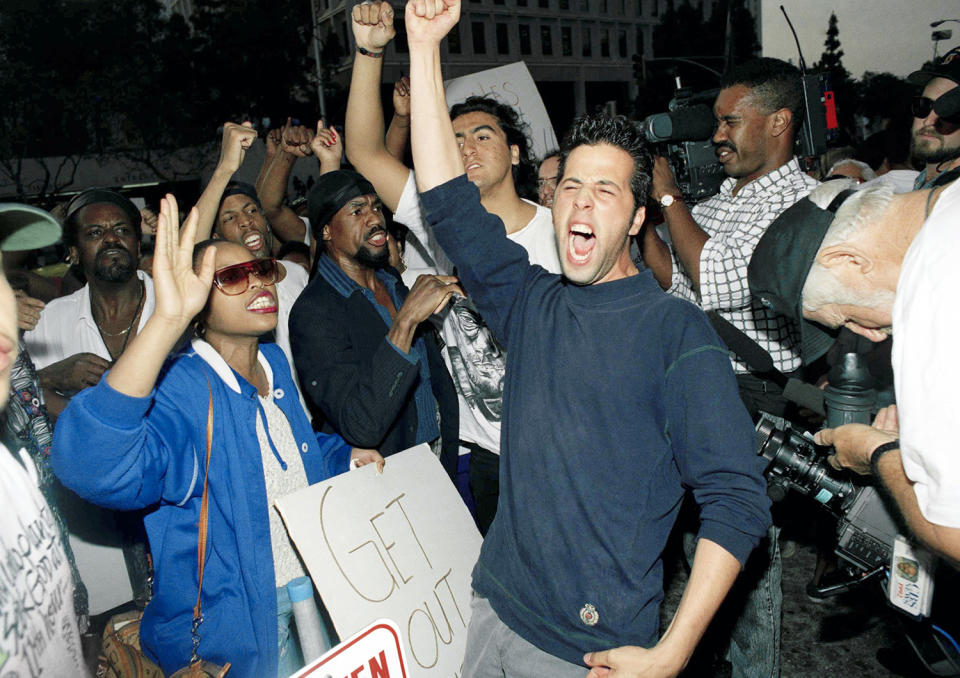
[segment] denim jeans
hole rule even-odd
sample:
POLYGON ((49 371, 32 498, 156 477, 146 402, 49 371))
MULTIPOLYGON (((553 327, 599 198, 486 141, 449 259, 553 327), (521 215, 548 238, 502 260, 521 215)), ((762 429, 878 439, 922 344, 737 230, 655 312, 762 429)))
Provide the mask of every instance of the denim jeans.
MULTIPOLYGON (((711 625, 710 634, 724 633, 729 629, 728 645, 723 638, 713 638, 720 647, 727 646, 725 657, 732 665, 732 678, 779 678, 781 670, 782 567, 778 543, 779 528, 771 527, 767 535, 754 550, 711 625)), ((684 549, 687 560, 692 563, 696 542, 695 535, 687 532, 684 536, 684 549)))

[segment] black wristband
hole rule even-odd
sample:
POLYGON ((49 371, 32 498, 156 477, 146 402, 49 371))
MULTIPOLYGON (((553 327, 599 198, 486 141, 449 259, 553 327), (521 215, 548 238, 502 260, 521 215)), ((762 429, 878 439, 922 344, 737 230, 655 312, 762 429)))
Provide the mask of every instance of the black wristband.
POLYGON ((871 471, 874 476, 879 477, 879 470, 878 465, 881 458, 883 456, 887 453, 894 450, 899 450, 900 446, 900 442, 897 438, 896 440, 883 444, 874 449, 870 458, 870 465, 871 471))
POLYGON ((358 45, 356 49, 362 55, 367 56, 373 58, 382 58, 383 54, 383 51, 379 52, 373 52, 366 49, 358 45))

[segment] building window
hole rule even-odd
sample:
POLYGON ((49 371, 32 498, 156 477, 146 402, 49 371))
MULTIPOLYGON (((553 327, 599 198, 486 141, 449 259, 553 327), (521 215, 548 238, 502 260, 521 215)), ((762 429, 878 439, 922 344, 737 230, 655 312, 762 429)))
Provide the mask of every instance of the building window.
POLYGON ((652 0, 652 12, 651 12, 653 16, 658 16, 659 14, 659 0, 652 0))
POLYGON ((460 24, 456 23, 447 36, 448 51, 452 54, 462 54, 462 46, 460 32, 460 24))
POLYGON ((589 0, 581 0, 580 6, 582 12, 588 12, 590 11, 590 7, 589 0))
POLYGON ((626 31, 618 31, 618 55, 622 58, 626 58, 628 49, 627 44, 627 36, 626 31))
POLYGON ((343 22, 341 25, 341 30, 343 43, 345 51, 348 55, 351 50, 351 42, 349 37, 351 32, 347 22, 343 22))
POLYGON ((549 7, 549 0, 538 0, 538 7, 548 9, 549 7))
POLYGON ((508 26, 504 23, 496 23, 496 31, 497 49, 499 54, 508 54, 510 50, 508 31, 508 26))
POLYGON ((600 12, 605 15, 608 14, 609 10, 609 4, 608 0, 601 0, 600 5, 600 12))
POLYGON ((408 53, 409 51, 407 38, 403 19, 399 17, 395 17, 394 24, 396 31, 395 47, 398 53, 408 53))
POLYGON ((527 7, 528 5, 528 0, 517 0, 517 6, 520 7, 527 7))
POLYGON ((519 24, 519 30, 520 52, 524 55, 529 55, 532 53, 531 44, 531 36, 530 25, 526 24, 519 24))
POLYGON ((642 27, 638 26, 636 32, 636 54, 640 55, 644 55, 645 38, 644 33, 642 27))
POLYGON ((560 10, 569 10, 570 8, 570 0, 559 0, 558 5, 560 10))
POLYGON ((561 28, 562 55, 567 57, 572 56, 573 52, 572 41, 572 28, 565 26, 561 28))
POLYGON ((609 30, 604 29, 600 31, 600 53, 601 57, 610 57, 610 49, 609 30))
POLYGON ((644 16, 644 4, 645 0, 637 0, 637 16, 644 16))
POLYGON ((485 35, 485 25, 481 22, 473 22, 471 25, 472 31, 473 53, 476 54, 486 54, 485 35))
POLYGON ((582 57, 592 57, 592 37, 590 28, 584 28, 582 34, 582 57))
POLYGON ((548 25, 542 25, 540 30, 541 34, 541 51, 543 55, 548 56, 553 55, 551 27, 548 25))

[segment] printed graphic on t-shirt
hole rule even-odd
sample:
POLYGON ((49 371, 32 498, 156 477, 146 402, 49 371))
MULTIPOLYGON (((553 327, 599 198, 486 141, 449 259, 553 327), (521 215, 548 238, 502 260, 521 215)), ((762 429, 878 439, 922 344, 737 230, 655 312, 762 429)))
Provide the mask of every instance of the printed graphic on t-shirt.
POLYGON ((448 326, 456 332, 456 340, 448 343, 448 348, 453 379, 458 391, 474 410, 478 411, 487 422, 500 422, 502 414, 502 398, 505 367, 505 354, 469 299, 460 297, 452 304, 448 326))

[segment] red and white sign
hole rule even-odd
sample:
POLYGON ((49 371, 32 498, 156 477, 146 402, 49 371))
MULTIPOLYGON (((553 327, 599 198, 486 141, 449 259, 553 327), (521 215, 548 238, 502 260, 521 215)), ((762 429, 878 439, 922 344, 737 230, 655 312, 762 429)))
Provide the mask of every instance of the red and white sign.
POLYGON ((291 678, 302 678, 308 676, 312 678, 408 678, 399 629, 393 621, 382 619, 375 622, 349 639, 341 643, 295 674, 291 678))

